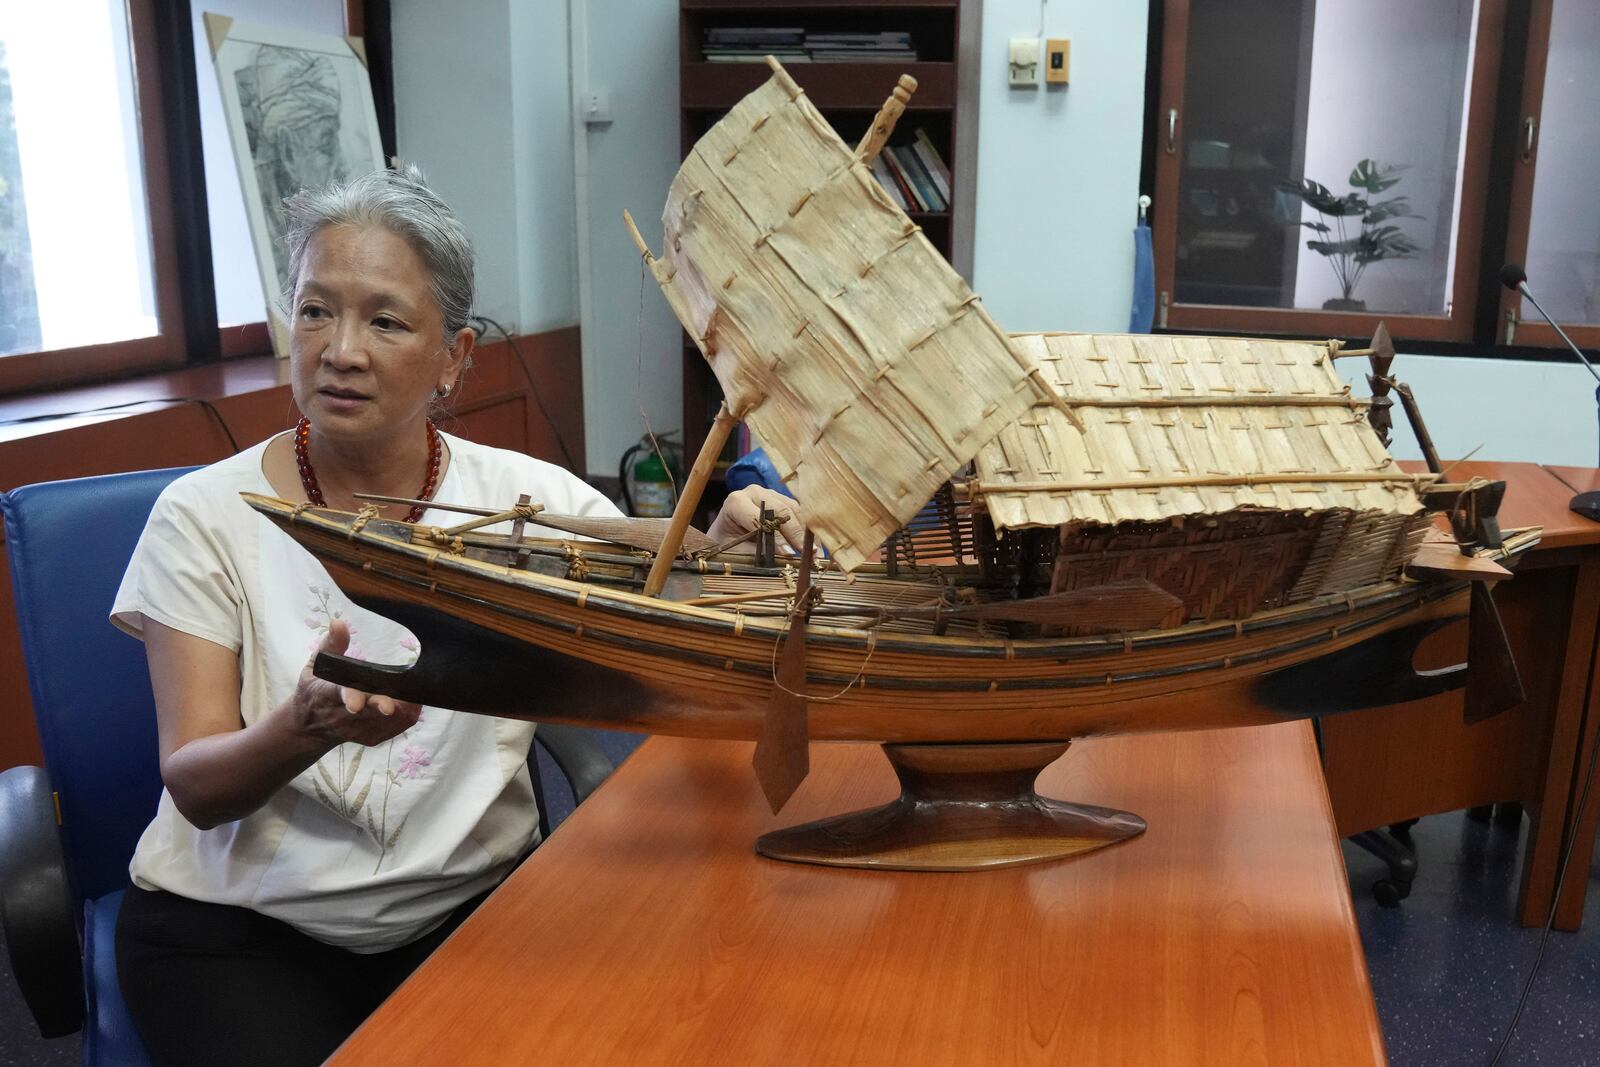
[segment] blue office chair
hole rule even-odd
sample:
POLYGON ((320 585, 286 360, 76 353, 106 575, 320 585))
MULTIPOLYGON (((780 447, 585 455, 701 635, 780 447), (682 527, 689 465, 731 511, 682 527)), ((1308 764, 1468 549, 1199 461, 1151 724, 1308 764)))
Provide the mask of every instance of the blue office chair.
MULTIPOLYGON (((138 1065, 149 1062, 118 989, 113 951, 116 921, 136 841, 155 812, 161 790, 155 712, 143 646, 109 624, 106 614, 157 495, 187 468, 111 475, 27 486, 0 496, 25 663, 46 767, 21 766, 0 772, 0 919, 18 983, 43 1037, 58 1037, 83 1029, 83 1063, 138 1065)), ((609 775, 613 764, 581 730, 541 725, 535 735, 569 781, 574 802, 581 802, 609 775)), ((530 759, 547 834, 550 828, 536 761, 530 759)))

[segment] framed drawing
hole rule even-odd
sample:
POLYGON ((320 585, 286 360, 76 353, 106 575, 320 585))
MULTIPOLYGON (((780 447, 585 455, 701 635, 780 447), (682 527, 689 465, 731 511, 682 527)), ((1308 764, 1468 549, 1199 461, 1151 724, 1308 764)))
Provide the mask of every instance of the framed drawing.
POLYGON ((280 358, 288 355, 288 329, 278 304, 288 270, 284 233, 283 200, 301 190, 384 167, 384 161, 364 49, 359 38, 347 38, 241 22, 207 12, 204 19, 243 193, 275 351, 280 358))

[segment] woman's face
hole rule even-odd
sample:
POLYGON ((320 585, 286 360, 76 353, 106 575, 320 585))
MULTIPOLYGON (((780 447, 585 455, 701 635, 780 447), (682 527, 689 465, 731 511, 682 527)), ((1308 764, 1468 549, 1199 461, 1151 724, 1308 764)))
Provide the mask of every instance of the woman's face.
POLYGON ((430 276, 420 256, 404 239, 377 225, 337 225, 325 227, 309 241, 291 309, 291 373, 296 403, 320 434, 346 440, 379 439, 420 427, 435 391, 452 385, 472 344, 470 331, 463 330, 449 349, 443 342, 443 318, 430 289, 430 276))

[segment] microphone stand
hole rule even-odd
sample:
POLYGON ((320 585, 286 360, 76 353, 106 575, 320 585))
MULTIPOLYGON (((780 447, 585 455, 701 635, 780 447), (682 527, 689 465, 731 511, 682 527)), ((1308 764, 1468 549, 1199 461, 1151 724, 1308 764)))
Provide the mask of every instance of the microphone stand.
MULTIPOLYGON (((1600 374, 1555 320, 1544 311, 1532 294, 1525 281, 1518 281, 1515 288, 1524 298, 1530 302, 1542 318, 1551 326, 1597 382, 1596 399, 1600 405, 1600 374)), ((1600 489, 1576 494, 1569 503, 1569 510, 1592 519, 1600 520, 1600 489)))

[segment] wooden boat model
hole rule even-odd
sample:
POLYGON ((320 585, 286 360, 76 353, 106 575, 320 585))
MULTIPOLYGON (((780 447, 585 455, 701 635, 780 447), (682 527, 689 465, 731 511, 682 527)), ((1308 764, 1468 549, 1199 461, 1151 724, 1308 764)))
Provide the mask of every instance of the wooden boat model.
POLYGON ((1135 814, 1037 797, 1032 781, 1077 738, 1102 734, 1260 724, 1402 701, 1468 685, 1468 715, 1487 716, 1522 699, 1488 590, 1537 530, 1502 536, 1493 518, 1503 486, 1446 484, 1408 390, 1390 377, 1387 335, 1359 354, 1338 345, 1211 338, 1006 334, 865 169, 915 85, 905 78, 860 146, 846 147, 776 62, 771 79, 710 130, 685 163, 668 197, 664 256, 642 254, 729 397, 670 521, 550 517, 532 500, 457 507, 476 516, 452 527, 411 524, 252 496, 249 502, 317 556, 351 599, 412 629, 423 651, 405 668, 319 656, 321 678, 459 710, 615 729, 757 741, 756 772, 776 812, 805 776, 809 740, 880 742, 901 779, 903 796, 886 807, 766 834, 756 847, 776 858, 843 865, 958 870, 1052 859, 1127 839, 1145 827, 1135 814), (766 520, 749 556, 686 529, 713 461, 736 418, 748 421, 803 504, 805 521, 830 555, 780 556, 766 520), (1427 633, 1470 614, 1472 665, 1419 674, 1410 657, 1427 633), (1386 450, 1391 390, 1412 414, 1435 474, 1402 472, 1386 450), (1373 398, 1354 398, 1332 369, 1343 354, 1371 358, 1373 398), (1450 514, 1449 540, 1429 540, 1435 512, 1450 514))

